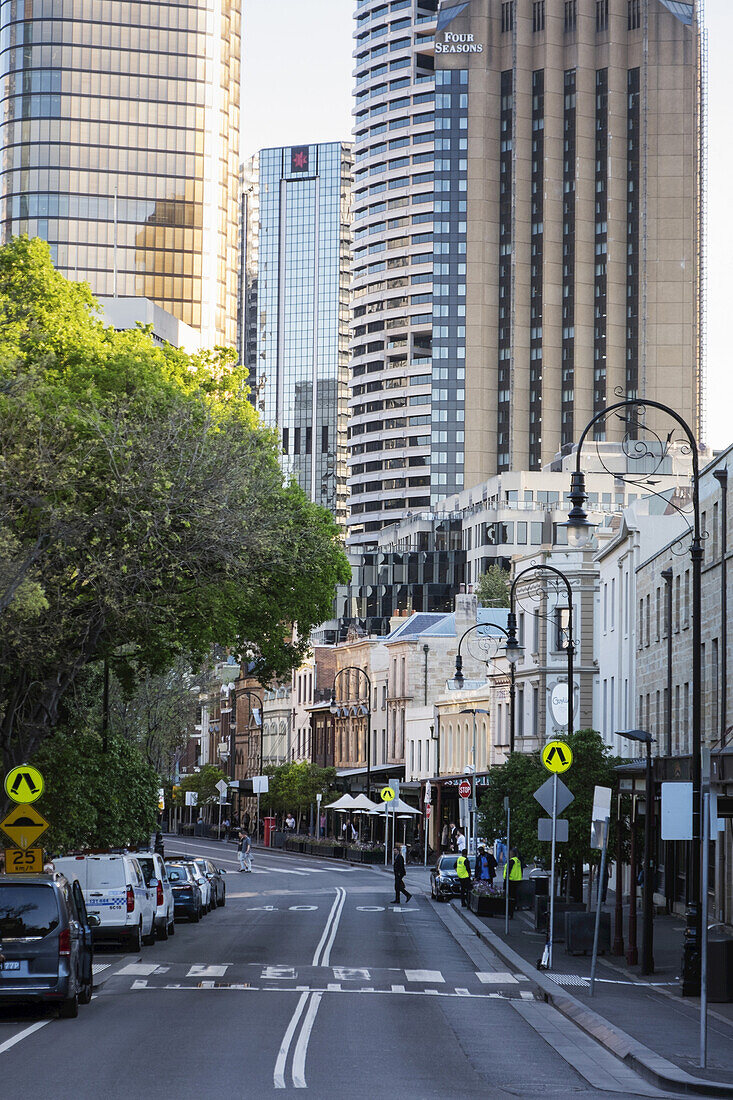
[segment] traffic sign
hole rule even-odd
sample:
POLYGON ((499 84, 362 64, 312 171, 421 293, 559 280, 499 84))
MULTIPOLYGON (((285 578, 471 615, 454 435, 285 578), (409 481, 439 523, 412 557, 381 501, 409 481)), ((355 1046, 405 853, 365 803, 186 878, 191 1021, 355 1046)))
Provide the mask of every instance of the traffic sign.
POLYGON ((29 765, 20 765, 10 771, 5 778, 5 790, 8 797, 16 803, 27 804, 35 802, 43 793, 45 784, 42 775, 38 769, 29 765))
POLYGON ((460 797, 466 799, 470 797, 472 789, 470 781, 466 779, 462 779, 459 784, 458 791, 460 797))
POLYGON ((567 743, 558 740, 554 740, 545 745, 542 751, 542 763, 548 771, 555 773, 562 773, 568 770, 572 764, 573 760, 573 756, 572 751, 567 743))
POLYGON ((394 800, 395 796, 395 792, 393 788, 389 786, 385 786, 381 791, 381 799, 385 802, 390 802, 394 800))
POLYGON ((432 807, 430 803, 427 803, 425 807, 425 813, 427 818, 429 818, 431 814, 431 811, 432 807))
POLYGON ((26 849, 30 848, 48 828, 49 824, 34 807, 26 805, 17 805, 0 824, 0 827, 6 834, 19 848, 26 849))
POLYGON ((7 874, 42 873, 44 865, 42 848, 29 848, 25 850, 18 848, 5 848, 5 869, 7 874))
POLYGON ((550 816, 553 812, 553 789, 556 782, 556 813, 561 814, 573 802, 575 797, 561 780, 548 779, 534 793, 534 797, 550 816))

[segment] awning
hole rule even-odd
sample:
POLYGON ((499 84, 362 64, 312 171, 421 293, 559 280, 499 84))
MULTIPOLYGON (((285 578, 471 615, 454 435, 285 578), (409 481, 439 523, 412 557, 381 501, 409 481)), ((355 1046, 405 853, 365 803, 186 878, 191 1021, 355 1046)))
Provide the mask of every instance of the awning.
MULTIPOLYGON (((404 764, 394 764, 390 765, 373 765, 370 770, 372 775, 384 773, 390 774, 397 778, 400 772, 404 773, 404 764)), ((336 773, 337 779, 346 778, 351 778, 359 776, 366 776, 367 772, 366 766, 353 769, 338 769, 336 773)))

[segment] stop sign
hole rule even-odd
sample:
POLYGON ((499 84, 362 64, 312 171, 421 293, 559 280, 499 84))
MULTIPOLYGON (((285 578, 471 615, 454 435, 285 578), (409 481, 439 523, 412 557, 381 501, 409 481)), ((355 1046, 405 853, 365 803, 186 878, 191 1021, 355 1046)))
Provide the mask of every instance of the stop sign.
POLYGON ((460 781, 458 790, 460 797, 465 798, 469 798, 471 795, 471 789, 472 791, 470 780, 464 779, 460 781))

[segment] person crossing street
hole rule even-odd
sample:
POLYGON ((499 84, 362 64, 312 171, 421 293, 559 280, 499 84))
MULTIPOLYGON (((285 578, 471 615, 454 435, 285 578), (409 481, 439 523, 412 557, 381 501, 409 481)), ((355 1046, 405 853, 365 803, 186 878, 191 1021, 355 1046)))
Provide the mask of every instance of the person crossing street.
POLYGON ((404 883, 404 879, 406 871, 405 862, 400 848, 395 845, 393 856, 393 868, 395 888, 395 899, 389 904, 399 904, 401 894, 404 894, 406 902, 410 902, 412 896, 406 889, 404 883))
POLYGON ((467 851, 464 847, 457 858, 456 871, 459 881, 462 907, 468 907, 469 903, 469 896, 471 885, 471 869, 469 861, 467 857, 467 851))
POLYGON ((250 837, 245 830, 241 830, 238 837, 237 852, 240 865, 239 872, 252 872, 251 848, 252 848, 250 837))

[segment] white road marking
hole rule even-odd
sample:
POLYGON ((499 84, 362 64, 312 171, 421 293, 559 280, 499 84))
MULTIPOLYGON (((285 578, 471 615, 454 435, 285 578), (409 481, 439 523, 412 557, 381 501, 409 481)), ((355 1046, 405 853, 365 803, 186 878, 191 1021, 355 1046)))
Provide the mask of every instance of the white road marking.
POLYGON ((93 963, 92 968, 93 976, 109 968, 113 963, 93 963))
POLYGON ((311 998, 295 1049, 293 1059, 292 1076, 294 1088, 306 1088, 305 1073, 305 1064, 309 1040, 315 1019, 320 1004, 322 993, 313 993, 311 998))
POLYGON ((129 964, 116 972, 115 976, 133 976, 146 977, 152 975, 158 967, 158 963, 152 964, 134 963, 136 964, 129 964))
POLYGON ((357 911, 366 912, 383 912, 385 907, 379 906, 357 906, 356 909, 357 911))
POLYGON ((52 1021, 49 1019, 45 1019, 34 1023, 0 1045, 0 1054, 4 1053, 22 1040, 46 1025, 52 1021))
POLYGON ((331 924, 333 920, 342 898, 342 892, 345 894, 341 887, 336 887, 336 897, 334 901, 325 925, 324 930, 313 957, 312 963, 313 967, 321 964, 321 953, 328 936, 331 924))
POLYGON ((476 972, 477 979, 483 984, 518 984, 517 979, 513 974, 506 972, 476 972))
POLYGON ((278 979, 295 980, 297 975, 294 968, 285 966, 265 966, 262 971, 261 975, 261 979, 268 980, 278 979))
POLYGON ((335 978, 340 981, 349 980, 359 980, 366 981, 370 980, 370 970, 363 968, 333 967, 333 973, 335 978))
POLYGON ((224 965, 192 965, 187 973, 186 977, 206 978, 219 978, 224 976, 230 964, 224 965))
POLYGON ((323 952, 321 964, 325 966, 329 965, 330 959, 330 954, 335 938, 337 930, 346 900, 346 891, 342 889, 340 904, 332 922, 330 934, 328 942, 323 952))
POLYGON ((391 993, 405 993, 406 991, 404 985, 392 984, 391 989, 391 993))
POLYGON ((404 969, 405 977, 407 981, 416 982, 437 982, 444 983, 445 979, 440 971, 417 969, 404 969))
POLYGON ((275 1089, 282 1089, 286 1088, 284 1075, 290 1047, 297 1025, 311 994, 303 991, 287 1028, 280 1047, 276 1061, 273 1080, 275 1089))
POLYGON ((304 905, 289 906, 289 911, 305 911, 309 912, 313 911, 317 911, 318 906, 304 905))

